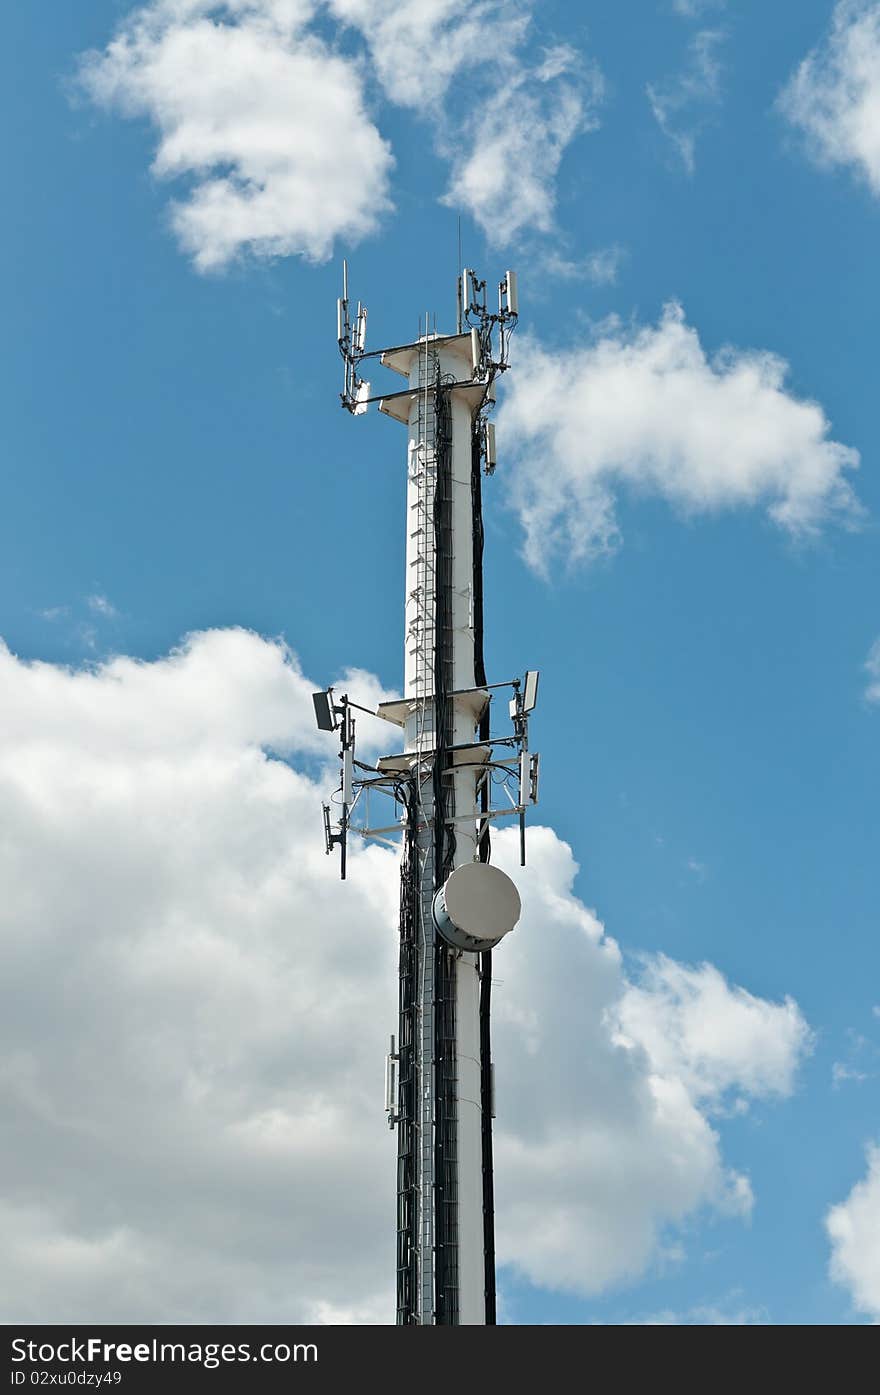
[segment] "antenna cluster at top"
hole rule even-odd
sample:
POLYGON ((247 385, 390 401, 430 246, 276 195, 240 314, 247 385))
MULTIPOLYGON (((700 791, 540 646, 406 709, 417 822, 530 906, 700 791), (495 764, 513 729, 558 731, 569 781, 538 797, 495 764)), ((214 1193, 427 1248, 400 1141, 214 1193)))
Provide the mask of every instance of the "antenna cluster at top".
POLYGON ((348 290, 348 272, 347 261, 343 261, 343 295, 337 302, 337 340, 344 362, 344 385, 341 397, 343 405, 356 416, 366 412, 370 389, 370 384, 359 377, 357 369, 366 352, 367 309, 358 301, 355 316, 351 317, 348 290))
POLYGON ((464 268, 458 283, 458 333, 471 329, 474 376, 491 380, 495 373, 505 371, 509 364, 510 336, 518 321, 518 290, 516 273, 509 270, 498 284, 498 313, 489 312, 487 301, 487 282, 480 279, 472 269, 464 268), (492 338, 496 327, 499 331, 497 351, 492 338))
MULTIPOLYGON (((471 335, 472 382, 490 383, 497 373, 505 371, 509 363, 510 337, 518 319, 518 294, 516 273, 508 270, 498 285, 498 312, 490 311, 487 302, 487 282, 480 279, 472 269, 464 268, 457 284, 457 335, 471 335)), ((364 359, 381 358, 389 349, 366 352, 367 309, 359 300, 353 311, 349 298, 347 261, 343 261, 343 293, 337 304, 337 342, 344 364, 344 380, 341 403, 353 415, 362 415, 371 401, 370 383, 361 376, 360 369, 364 359)))

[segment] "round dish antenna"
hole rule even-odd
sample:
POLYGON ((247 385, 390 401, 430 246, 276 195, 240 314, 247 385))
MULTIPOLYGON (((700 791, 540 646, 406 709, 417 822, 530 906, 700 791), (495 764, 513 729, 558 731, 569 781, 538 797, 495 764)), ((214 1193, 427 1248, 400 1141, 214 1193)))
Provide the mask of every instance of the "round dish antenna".
POLYGON ((433 913, 438 932, 454 947, 470 952, 484 952, 492 949, 517 923, 521 910, 521 901, 515 884, 507 874, 491 864, 473 862, 465 864, 453 871, 434 897, 433 913))

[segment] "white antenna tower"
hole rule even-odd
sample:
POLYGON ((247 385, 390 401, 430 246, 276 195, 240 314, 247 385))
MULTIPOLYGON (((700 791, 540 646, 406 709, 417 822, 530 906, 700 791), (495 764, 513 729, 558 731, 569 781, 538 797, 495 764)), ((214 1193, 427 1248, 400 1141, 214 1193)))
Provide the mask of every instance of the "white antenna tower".
POLYGON ((490 1044, 491 953, 519 919, 520 899, 513 881, 490 863, 490 825, 508 815, 519 819, 521 862, 525 863, 525 809, 537 802, 538 756, 529 750, 528 723, 537 698, 538 672, 507 683, 487 684, 483 655, 482 477, 495 471, 494 379, 508 367, 509 341, 519 315, 516 276, 509 270, 498 286, 498 313, 487 307, 486 284, 466 267, 459 280, 457 333, 441 336, 426 318, 416 341, 369 353, 366 349, 366 308, 351 308, 345 262, 336 333, 344 364, 342 405, 357 416, 373 403, 408 429, 404 697, 380 704, 376 714, 401 729, 403 749, 368 766, 355 759, 354 702, 327 689, 314 697, 319 728, 340 731, 342 772, 337 819, 324 807, 326 851, 339 847, 344 879, 349 831, 380 840, 402 836, 398 1034, 386 1062, 385 1112, 398 1137, 397 1324, 495 1324, 493 1141, 494 1094, 490 1044), (374 398, 360 370, 369 358, 404 378, 406 387, 374 398), (492 734, 492 697, 500 689, 511 688, 512 733, 492 734), (393 818, 373 823, 368 812, 374 795, 395 801, 393 818))

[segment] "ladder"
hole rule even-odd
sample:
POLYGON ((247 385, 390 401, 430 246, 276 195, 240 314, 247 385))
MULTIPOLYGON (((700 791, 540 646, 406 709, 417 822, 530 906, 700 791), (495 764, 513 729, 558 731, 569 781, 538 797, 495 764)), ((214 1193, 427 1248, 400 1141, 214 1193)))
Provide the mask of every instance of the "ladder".
POLYGON ((437 566, 434 519, 437 466, 434 395, 438 358, 430 345, 427 330, 419 354, 416 443, 410 464, 412 481, 416 487, 409 530, 416 543, 411 594, 417 603, 406 641, 414 664, 414 693, 416 708, 415 749, 420 757, 416 767, 419 830, 418 843, 419 906, 417 999, 419 1007, 418 1093, 419 1319, 424 1325, 433 1322, 434 1304, 434 1071, 435 934, 432 911, 435 876, 434 864, 432 767, 435 746, 434 677, 437 566))

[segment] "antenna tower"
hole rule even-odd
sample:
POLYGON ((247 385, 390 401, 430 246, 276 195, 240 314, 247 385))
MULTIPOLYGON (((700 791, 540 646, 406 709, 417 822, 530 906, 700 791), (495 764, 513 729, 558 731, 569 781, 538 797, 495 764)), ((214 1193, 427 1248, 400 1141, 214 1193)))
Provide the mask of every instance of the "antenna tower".
POLYGON ((537 698, 537 671, 506 683, 488 684, 484 663, 482 480, 495 472, 494 380, 508 368, 510 338, 518 318, 517 278, 509 270, 498 286, 498 311, 488 309, 486 284, 467 268, 458 280, 456 333, 439 335, 426 314, 416 341, 370 352, 366 348, 367 309, 349 301, 347 266, 343 264, 343 297, 338 301, 337 338, 344 365, 342 406, 359 416, 373 404, 407 429, 407 515, 403 698, 379 704, 376 714, 400 730, 399 750, 369 765, 355 759, 355 710, 367 710, 329 688, 314 695, 318 726, 340 734, 341 784, 333 802, 323 807, 326 851, 339 850, 344 879, 349 835, 401 843, 399 1017, 386 1064, 386 1110, 389 1126, 397 1131, 397 1324, 495 1324, 496 1318, 492 1133, 494 1078, 490 1049, 492 952, 519 919, 520 899, 513 881, 490 863, 490 826, 505 816, 519 820, 521 860, 525 864, 525 811, 538 800, 538 756, 529 750, 528 723, 537 698), (405 387, 376 396, 361 373, 370 359, 404 378, 405 387), (494 707, 505 688, 511 725, 504 734, 493 732, 494 707))

